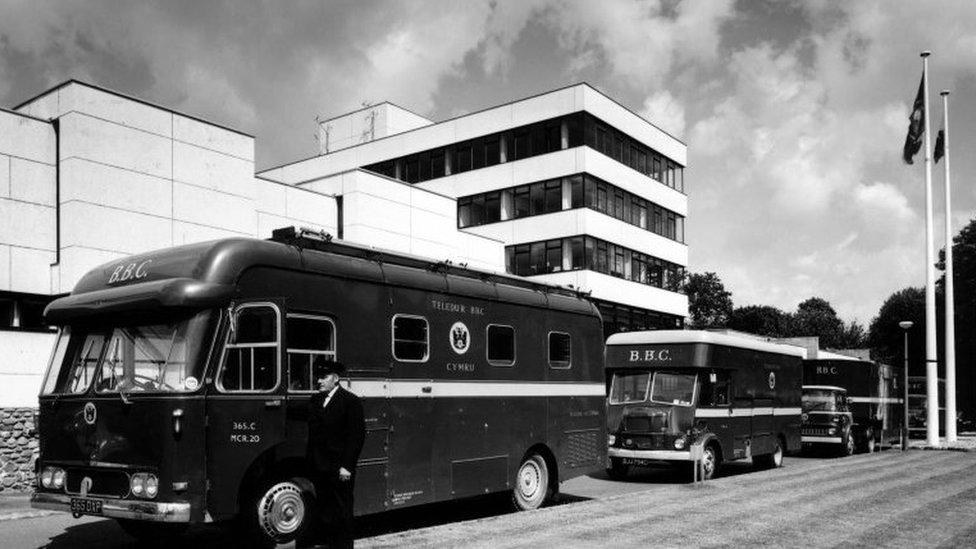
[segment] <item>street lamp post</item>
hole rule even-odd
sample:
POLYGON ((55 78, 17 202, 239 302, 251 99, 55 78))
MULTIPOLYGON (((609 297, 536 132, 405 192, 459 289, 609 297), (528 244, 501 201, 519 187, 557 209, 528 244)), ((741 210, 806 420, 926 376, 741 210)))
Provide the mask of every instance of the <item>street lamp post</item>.
POLYGON ((904 331, 904 353, 903 376, 903 418, 902 441, 902 451, 907 450, 908 444, 909 415, 908 410, 908 394, 909 389, 908 378, 908 331, 913 325, 913 321, 901 321, 898 326, 904 331))

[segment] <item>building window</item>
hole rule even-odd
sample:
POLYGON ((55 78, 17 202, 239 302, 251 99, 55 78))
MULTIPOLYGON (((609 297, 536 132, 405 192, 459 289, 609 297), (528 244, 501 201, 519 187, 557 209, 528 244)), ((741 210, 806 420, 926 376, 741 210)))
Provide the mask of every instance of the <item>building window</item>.
POLYGON ((485 166, 493 166, 500 163, 500 139, 498 136, 494 136, 487 139, 485 147, 486 155, 485 166))
POLYGON ((429 356, 429 333, 427 320, 423 317, 397 314, 392 318, 392 348, 394 359, 403 362, 426 362, 429 356))
POLYGON ((514 189, 514 217, 518 218, 523 217, 527 217, 531 215, 530 200, 530 186, 522 186, 514 189))
POLYGON ((497 366, 510 366, 514 364, 515 360, 515 331, 513 327, 500 325, 490 325, 487 327, 486 346, 487 359, 490 364, 497 366))

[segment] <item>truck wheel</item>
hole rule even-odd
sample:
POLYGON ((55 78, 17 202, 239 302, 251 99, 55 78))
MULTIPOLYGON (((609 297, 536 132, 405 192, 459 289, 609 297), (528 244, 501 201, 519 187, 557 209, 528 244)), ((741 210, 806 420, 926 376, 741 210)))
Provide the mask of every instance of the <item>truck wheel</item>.
POLYGON ((548 466, 545 459, 539 453, 530 453, 522 462, 516 474, 515 485, 513 492, 513 503, 518 510, 530 510, 539 508, 551 497, 548 466))
POLYGON ((850 456, 854 454, 856 449, 856 442, 852 430, 848 428, 845 432, 842 438, 841 455, 845 457, 850 456))
POLYGON ((702 460, 702 480, 710 480, 714 478, 718 469, 718 455, 715 446, 710 444, 703 449, 702 460))
POLYGON ((251 530, 256 537, 250 541, 260 546, 271 546, 287 543, 297 538, 308 526, 311 521, 311 505, 306 495, 298 483, 292 480, 278 480, 265 484, 250 501, 248 521, 251 530))
POLYGON ((759 466, 765 468, 769 469, 782 467, 784 451, 782 443, 780 439, 776 437, 774 444, 773 452, 756 457, 759 466))
POLYGON ((622 463, 621 458, 610 458, 610 466, 605 469, 609 477, 614 480, 625 480, 629 471, 629 466, 622 463))
POLYGON ((162 523, 129 519, 115 519, 120 527, 129 535, 150 546, 167 546, 177 541, 183 533, 188 527, 188 524, 180 523, 162 523))

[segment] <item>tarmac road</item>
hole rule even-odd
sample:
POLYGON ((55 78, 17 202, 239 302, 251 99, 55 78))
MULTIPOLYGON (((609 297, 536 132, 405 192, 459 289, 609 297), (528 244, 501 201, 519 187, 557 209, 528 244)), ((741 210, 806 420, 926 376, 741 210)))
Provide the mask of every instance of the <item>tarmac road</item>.
MULTIPOLYGON (((756 470, 748 463, 733 463, 725 476, 696 487, 681 481, 669 470, 639 470, 626 482, 609 481, 602 472, 563 483, 563 503, 530 513, 510 513, 507 498, 501 497, 441 504, 360 519, 358 547, 568 547, 733 546, 756 545, 785 546, 976 546, 976 453, 890 450, 881 453, 840 459, 787 458, 785 468, 769 471, 756 470)), ((59 514, 45 517, 0 521, 0 547, 101 548, 138 548, 111 520, 92 518, 75 519, 59 514)), ((226 532, 212 527, 192 528, 182 549, 193 547, 240 548, 227 539, 226 532)))

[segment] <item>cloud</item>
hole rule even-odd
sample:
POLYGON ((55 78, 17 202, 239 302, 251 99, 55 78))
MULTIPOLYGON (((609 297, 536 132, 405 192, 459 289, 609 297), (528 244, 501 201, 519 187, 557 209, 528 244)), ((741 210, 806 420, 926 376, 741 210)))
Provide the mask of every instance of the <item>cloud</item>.
POLYGON ((682 136, 685 131, 685 112, 683 104, 675 98, 667 91, 662 91, 654 94, 647 98, 640 113, 645 119, 653 121, 656 125, 675 136, 682 136))

